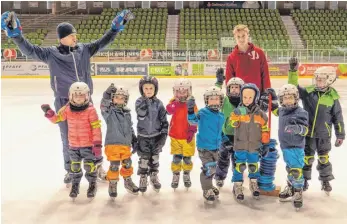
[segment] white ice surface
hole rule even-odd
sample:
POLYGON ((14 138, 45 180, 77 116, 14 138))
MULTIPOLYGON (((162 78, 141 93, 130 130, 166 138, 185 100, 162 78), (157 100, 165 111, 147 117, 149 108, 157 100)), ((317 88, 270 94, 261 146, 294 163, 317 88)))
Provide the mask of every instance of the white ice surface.
MULTIPOLYGON (((304 207, 300 212, 296 212, 290 203, 279 203, 276 197, 263 197, 258 201, 251 199, 248 189, 248 180, 244 183, 246 199, 243 205, 236 203, 232 196, 230 178, 231 174, 230 170, 225 186, 221 191, 219 203, 214 207, 206 207, 203 202, 199 179, 201 162, 196 154, 193 158, 194 166, 192 173, 192 187, 188 192, 184 189, 181 178, 180 186, 175 193, 170 186, 172 176, 170 168, 171 163, 170 144, 168 140, 160 156, 160 178, 162 185, 162 190, 158 195, 150 187, 146 195, 130 196, 124 189, 122 180, 119 184, 119 195, 115 202, 110 202, 107 190, 108 186, 105 182, 99 184, 96 198, 90 203, 86 197, 87 182, 83 177, 79 196, 73 204, 68 195, 70 190, 65 188, 63 181, 64 175, 62 149, 58 126, 50 123, 43 115, 39 105, 49 102, 53 108, 53 95, 48 79, 2 79, 1 163, 2 169, 1 177, 2 191, 2 222, 10 224, 55 223, 83 224, 92 223, 120 223, 124 224, 137 223, 145 224, 160 223, 166 224, 177 223, 258 223, 315 223, 347 223, 347 157, 346 142, 341 148, 334 148, 330 154, 330 159, 333 164, 335 179, 332 183, 333 190, 330 198, 320 191, 320 184, 317 171, 315 170, 316 162, 313 168, 313 179, 310 183, 309 191, 304 193, 304 207)), ((129 105, 133 110, 135 101, 139 96, 137 79, 94 79, 95 90, 92 97, 98 109, 102 94, 111 82, 128 87, 131 95, 129 105)), ((192 79, 193 85, 193 91, 198 107, 204 106, 202 97, 204 89, 214 83, 214 79, 192 79)), ((166 104, 172 95, 172 90, 173 79, 160 79, 160 88, 158 97, 166 104)), ((341 94, 341 102, 346 120, 347 114, 347 80, 338 80, 335 86, 341 94)), ((282 156, 278 162, 275 182, 283 188, 286 182, 286 173, 282 156)), ((136 176, 138 156, 133 156, 134 172, 133 179, 137 185, 140 179, 136 176)), ((276 89, 286 82, 286 79, 273 79, 272 84, 276 89)), ((273 117, 272 136, 276 136, 278 119, 273 117)), ((306 79, 300 82, 308 85, 312 80, 306 79)), ((136 128, 136 117, 132 111, 134 126, 136 128)), ((103 166, 107 169, 109 162, 105 161, 103 166)), ((103 135, 106 126, 103 120, 103 135)))

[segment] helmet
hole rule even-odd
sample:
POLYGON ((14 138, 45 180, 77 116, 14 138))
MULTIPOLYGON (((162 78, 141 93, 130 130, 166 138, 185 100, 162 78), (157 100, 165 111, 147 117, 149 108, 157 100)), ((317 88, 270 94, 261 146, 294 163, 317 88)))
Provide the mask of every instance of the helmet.
POLYGON ((83 82, 75 82, 70 86, 69 93, 69 102, 73 105, 78 107, 83 106, 89 104, 90 98, 90 90, 87 84, 83 82), (74 100, 74 97, 79 96, 81 95, 85 95, 86 96, 86 100, 81 104, 77 104, 74 100))
MULTIPOLYGON (((181 78, 179 79, 174 82, 173 91, 174 96, 176 97, 176 91, 186 90, 188 91, 188 95, 187 99, 190 95, 191 97, 192 91, 192 86, 191 82, 187 79, 183 78, 181 78)), ((183 102, 187 100, 185 99, 181 99, 179 100, 183 102)))
POLYGON ((231 95, 230 90, 231 85, 239 85, 241 89, 244 84, 244 81, 240 78, 236 77, 232 77, 234 78, 231 78, 228 82, 226 86, 226 91, 227 91, 226 93, 228 97, 233 97, 233 95, 231 95))
POLYGON ((256 94, 255 95, 254 102, 252 103, 256 104, 258 103, 260 96, 260 92, 258 88, 255 84, 251 83, 246 83, 248 84, 244 84, 241 89, 241 102, 242 100, 243 90, 248 89, 252 89, 254 90, 256 94))
POLYGON ((284 84, 279 90, 278 95, 280 103, 280 105, 284 107, 289 107, 283 104, 283 97, 286 95, 293 95, 295 99, 295 105, 293 106, 297 107, 299 99, 299 93, 297 87, 291 84, 284 84))
MULTIPOLYGON (((326 79, 326 83, 325 86, 320 88, 316 86, 316 88, 316 89, 321 90, 322 90, 328 87, 334 83, 336 81, 337 75, 336 76, 337 69, 331 66, 322 66, 324 67, 319 67, 314 73, 314 79, 317 80, 317 78, 324 78, 326 79)), ((314 84, 316 85, 316 83, 314 84)))
POLYGON ((139 82, 139 90, 142 96, 144 96, 143 87, 144 84, 153 84, 155 88, 154 92, 154 96, 156 96, 158 92, 158 82, 157 78, 150 76, 146 75, 142 77, 139 82))
POLYGON ((222 108, 224 98, 224 94, 220 88, 215 86, 212 86, 208 88, 205 90, 204 96, 204 99, 206 107, 211 108, 213 110, 220 110, 221 106, 222 108), (220 98, 220 104, 218 105, 208 105, 208 100, 210 96, 219 96, 220 98))
POLYGON ((116 92, 112 94, 112 100, 115 96, 120 95, 121 95, 125 97, 125 99, 124 104, 120 105, 117 104, 116 106, 121 107, 125 107, 127 105, 129 98, 129 94, 127 89, 122 86, 116 86, 116 92))

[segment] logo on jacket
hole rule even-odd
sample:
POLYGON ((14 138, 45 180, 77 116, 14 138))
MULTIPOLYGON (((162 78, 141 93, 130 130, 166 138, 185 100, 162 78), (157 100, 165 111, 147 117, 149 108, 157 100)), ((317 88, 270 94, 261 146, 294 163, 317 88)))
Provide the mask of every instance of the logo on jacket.
POLYGON ((251 58, 253 60, 258 60, 259 58, 259 54, 257 52, 253 50, 254 51, 249 52, 248 54, 251 58))

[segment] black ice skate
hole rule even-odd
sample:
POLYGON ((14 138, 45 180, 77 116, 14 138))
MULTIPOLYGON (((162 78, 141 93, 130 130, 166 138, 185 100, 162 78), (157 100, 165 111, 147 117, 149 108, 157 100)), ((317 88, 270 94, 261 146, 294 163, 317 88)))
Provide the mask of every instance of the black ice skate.
POLYGON ((71 186, 72 179, 70 175, 70 172, 67 172, 64 177, 64 183, 66 184, 66 188, 70 188, 71 186))
POLYGON ((242 182, 234 182, 233 189, 233 193, 236 201, 241 202, 244 200, 243 188, 242 184, 244 183, 242 182))
POLYGON ((208 189, 210 190, 203 190, 203 196, 205 200, 205 203, 208 204, 213 204, 215 200, 215 195, 213 189, 208 189))
POLYGON ((321 190, 323 190, 329 197, 331 190, 332 192, 332 188, 329 182, 330 181, 322 181, 321 183, 322 185, 321 190))
POLYGON ((249 188, 252 194, 253 198, 258 200, 260 195, 259 188, 258 186, 257 179, 250 179, 249 188))
POLYGON ((291 201, 288 199, 291 199, 294 194, 294 189, 290 183, 288 182, 287 181, 287 186, 285 188, 281 193, 280 191, 279 197, 279 201, 282 202, 286 202, 291 201))
POLYGON ((303 205, 303 200, 302 191, 303 193, 302 189, 294 189, 293 201, 293 205, 296 210, 299 211, 299 210, 303 205))
POLYGON ((219 197, 219 189, 213 186, 212 189, 215 195, 215 198, 218 199, 219 197))
POLYGON ((146 192, 147 190, 148 183, 147 176, 146 174, 141 174, 140 177, 139 191, 143 193, 142 194, 146 192))
POLYGON ((136 195, 138 195, 139 188, 134 184, 131 178, 132 177, 126 177, 128 178, 124 178, 124 186, 127 191, 131 194, 136 195))
POLYGON ((191 182, 190 175, 189 171, 184 171, 183 175, 183 179, 184 185, 188 191, 188 188, 192 187, 191 186, 191 182))
POLYGON ((172 181, 171 186, 175 191, 177 189, 179 184, 180 174, 179 172, 175 172, 174 174, 173 172, 173 177, 172 181))
POLYGON ((103 168, 101 164, 100 164, 97 169, 97 177, 99 181, 103 182, 107 181, 107 174, 105 170, 103 168))
POLYGON ((117 185, 118 181, 116 180, 110 180, 109 183, 109 189, 108 187, 109 196, 112 197, 110 198, 114 200, 117 196, 117 185))
POLYGON ((90 181, 89 186, 87 190, 87 198, 92 199, 95 197, 97 189, 97 183, 95 182, 91 182, 90 181))
POLYGON ((303 190, 304 191, 308 190, 309 184, 308 185, 308 180, 306 179, 304 179, 304 183, 303 190))
POLYGON ((73 201, 74 201, 77 196, 78 196, 79 192, 79 183, 73 183, 71 189, 69 196, 70 196, 73 201))
POLYGON ((218 189, 221 189, 224 185, 224 180, 218 179, 216 179, 216 185, 218 189))
POLYGON ((150 175, 150 183, 152 186, 154 191, 156 191, 158 193, 160 191, 161 185, 159 181, 158 174, 157 176, 158 172, 152 172, 150 175))

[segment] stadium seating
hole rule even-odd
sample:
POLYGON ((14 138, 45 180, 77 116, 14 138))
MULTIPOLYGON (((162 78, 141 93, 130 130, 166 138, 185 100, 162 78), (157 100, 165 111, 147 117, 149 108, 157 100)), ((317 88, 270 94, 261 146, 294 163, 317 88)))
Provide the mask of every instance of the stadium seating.
POLYGON ((347 48, 347 10, 292 10, 292 16, 295 23, 302 39, 305 43, 308 49, 312 49, 314 48, 316 52, 319 51, 323 54, 329 53, 336 56, 343 56, 344 52, 339 50, 340 47, 347 48))
MULTIPOLYGON (((32 32, 28 33, 23 32, 25 37, 32 43, 36 45, 41 45, 48 32, 48 30, 46 29, 37 29, 36 32, 32 32)), ((16 49, 17 47, 12 41, 10 38, 4 38, 2 41, 1 47, 2 49, 9 48, 14 48, 16 49)))
MULTIPOLYGON (((167 25, 168 13, 167 9, 146 9, 136 8, 131 10, 137 18, 129 22, 126 29, 120 33, 116 40, 107 47, 110 49, 141 49, 145 48, 160 49, 165 49, 165 42, 167 25)), ((114 16, 123 9, 105 8, 101 14, 99 15, 90 16, 88 20, 83 20, 78 24, 76 26, 78 37, 80 42, 88 42, 93 41, 101 37, 105 32, 105 31, 110 29, 110 25, 114 16)))
POLYGON ((233 28, 238 24, 243 24, 248 25, 253 43, 265 49, 276 49, 279 44, 283 50, 290 47, 290 40, 279 13, 277 10, 263 9, 215 9, 182 9, 180 13, 179 46, 179 48, 186 48, 187 41, 188 39, 189 48, 194 49, 199 49, 216 48, 220 37, 231 37, 233 28))

